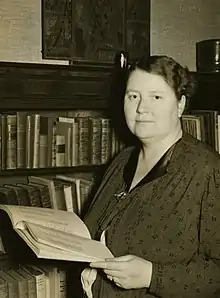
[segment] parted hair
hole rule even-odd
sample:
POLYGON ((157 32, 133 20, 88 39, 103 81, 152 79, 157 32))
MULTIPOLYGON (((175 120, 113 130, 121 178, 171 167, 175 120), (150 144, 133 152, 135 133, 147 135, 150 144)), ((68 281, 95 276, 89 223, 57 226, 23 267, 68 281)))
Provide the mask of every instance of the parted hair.
POLYGON ((164 80, 168 83, 175 93, 178 101, 180 100, 182 95, 185 95, 187 99, 191 98, 195 91, 196 83, 195 79, 192 74, 187 67, 184 67, 177 62, 173 58, 163 55, 155 55, 151 56, 145 55, 147 56, 143 56, 129 65, 128 67, 127 80, 131 72, 137 68, 146 71, 150 73, 159 75, 164 78, 164 80))

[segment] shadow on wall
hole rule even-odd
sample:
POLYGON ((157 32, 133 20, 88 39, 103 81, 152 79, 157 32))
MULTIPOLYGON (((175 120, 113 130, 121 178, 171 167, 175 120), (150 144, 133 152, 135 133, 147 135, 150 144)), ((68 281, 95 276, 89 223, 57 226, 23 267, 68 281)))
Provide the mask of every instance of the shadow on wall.
POLYGON ((115 59, 115 65, 112 76, 111 88, 110 101, 110 111, 111 115, 110 115, 113 120, 113 125, 118 136, 126 145, 130 145, 135 144, 140 141, 130 132, 127 126, 124 114, 124 97, 128 75, 128 59, 124 57, 124 53, 121 52, 116 54, 115 59), (121 63, 124 62, 124 64, 121 63), (123 57, 123 62, 122 60, 123 57))

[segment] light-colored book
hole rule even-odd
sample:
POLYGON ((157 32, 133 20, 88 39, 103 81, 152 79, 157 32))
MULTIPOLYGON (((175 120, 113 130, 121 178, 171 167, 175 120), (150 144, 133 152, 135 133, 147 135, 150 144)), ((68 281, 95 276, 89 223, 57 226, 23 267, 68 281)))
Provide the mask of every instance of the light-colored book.
POLYGON ((72 199, 73 209, 76 214, 80 216, 82 211, 81 195, 80 184, 80 180, 79 178, 75 178, 64 175, 56 175, 56 179, 63 181, 63 183, 67 182, 71 183, 72 189, 72 199))
POLYGON ((8 274, 16 280, 18 287, 18 293, 19 293, 18 297, 21 298, 29 298, 28 295, 28 283, 26 279, 26 278, 23 277, 20 273, 13 269, 9 269, 11 270, 8 270, 8 274))
POLYGON ((24 270, 33 277, 35 281, 35 285, 36 289, 37 298, 47 298, 46 294, 45 281, 45 276, 44 272, 43 272, 34 266, 30 265, 24 265, 22 266, 23 270, 24 270))
POLYGON ((7 283, 4 279, 0 277, 0 297, 3 298, 8 298, 8 290, 7 283))
MULTIPOLYGON (((17 298, 19 294, 18 291, 18 285, 15 279, 7 273, 8 272, 2 269, 1 271, 0 269, 0 278, 5 280, 6 283, 7 281, 8 295, 11 298, 17 298)), ((0 297, 2 297, 1 294, 0 297)))
POLYGON ((195 115, 182 115, 182 124, 183 130, 199 140, 202 140, 202 136, 201 127, 200 117, 195 115))
POLYGON ((23 268, 21 267, 15 270, 21 275, 21 276, 25 278, 27 282, 28 292, 28 298, 37 298, 37 294, 36 287, 35 278, 28 272, 23 268))
POLYGON ((39 258, 60 260, 86 262, 102 260, 113 256, 110 250, 102 242, 91 239, 91 236, 88 229, 85 224, 75 213, 59 210, 37 207, 6 205, 0 205, 0 212, 3 211, 7 214, 12 223, 12 227, 17 234, 21 237, 35 254, 39 258))

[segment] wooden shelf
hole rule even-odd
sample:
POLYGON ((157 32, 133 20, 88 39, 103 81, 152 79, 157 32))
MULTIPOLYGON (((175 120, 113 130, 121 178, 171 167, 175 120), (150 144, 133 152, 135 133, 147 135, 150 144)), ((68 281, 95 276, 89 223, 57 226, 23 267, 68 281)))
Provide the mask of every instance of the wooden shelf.
POLYGON ((108 100, 110 96, 110 84, 112 73, 112 68, 106 66, 84 65, 67 65, 63 66, 59 65, 46 65, 30 63, 22 63, 0 62, 0 99, 1 97, 0 107, 1 111, 36 110, 71 110, 79 108, 84 109, 104 109, 108 108, 108 100))
POLYGON ((40 175, 53 175, 65 173, 76 173, 95 172, 99 172, 103 170, 107 166, 103 165, 84 165, 82 166, 66 167, 40 168, 32 169, 19 169, 1 170, 0 173, 0 177, 13 176, 21 176, 40 175))

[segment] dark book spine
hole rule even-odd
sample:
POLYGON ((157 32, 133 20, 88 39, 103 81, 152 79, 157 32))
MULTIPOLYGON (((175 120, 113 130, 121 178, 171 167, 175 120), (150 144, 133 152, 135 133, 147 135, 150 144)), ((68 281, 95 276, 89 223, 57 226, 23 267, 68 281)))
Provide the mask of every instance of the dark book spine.
POLYGON ((79 165, 86 165, 90 163, 89 148, 90 144, 89 129, 89 119, 86 117, 79 117, 75 119, 78 124, 78 159, 79 165))
POLYGON ((90 137, 90 158, 91 164, 97 164, 97 165, 101 163, 101 119, 99 118, 91 118, 89 119, 90 137))
POLYGON ((111 127, 111 120, 107 118, 101 118, 101 163, 104 164, 108 161, 112 154, 112 143, 111 136, 112 138, 111 127))

